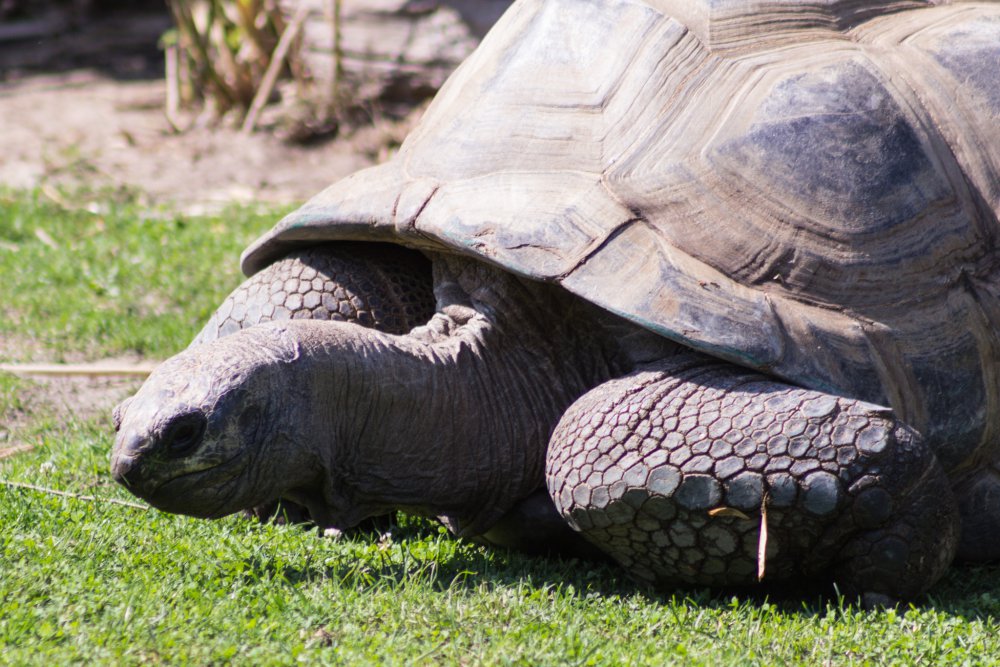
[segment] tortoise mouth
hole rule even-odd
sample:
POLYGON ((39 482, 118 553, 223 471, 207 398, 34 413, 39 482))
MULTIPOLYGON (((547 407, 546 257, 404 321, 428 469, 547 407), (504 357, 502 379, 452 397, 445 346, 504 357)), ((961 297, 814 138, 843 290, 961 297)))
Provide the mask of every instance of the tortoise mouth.
POLYGON ((242 507, 227 508, 240 491, 239 481, 246 469, 248 462, 241 452, 224 461, 208 467, 182 473, 165 479, 150 480, 137 488, 129 487, 131 492, 159 510, 203 518, 218 518, 237 511, 242 507))

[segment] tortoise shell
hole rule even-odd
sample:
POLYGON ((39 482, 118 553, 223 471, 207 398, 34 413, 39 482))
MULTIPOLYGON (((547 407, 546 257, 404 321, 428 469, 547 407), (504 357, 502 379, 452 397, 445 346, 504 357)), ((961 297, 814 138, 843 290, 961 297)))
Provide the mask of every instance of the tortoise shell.
POLYGON ((340 180, 290 215, 248 249, 242 264, 249 275, 295 246, 338 239, 386 241, 477 257, 528 278, 559 284, 572 293, 680 343, 804 386, 888 405, 926 437, 952 475, 1000 455, 1000 225, 1000 3, 818 0, 812 2, 709 0, 519 0, 441 90, 420 124, 391 161, 340 180))

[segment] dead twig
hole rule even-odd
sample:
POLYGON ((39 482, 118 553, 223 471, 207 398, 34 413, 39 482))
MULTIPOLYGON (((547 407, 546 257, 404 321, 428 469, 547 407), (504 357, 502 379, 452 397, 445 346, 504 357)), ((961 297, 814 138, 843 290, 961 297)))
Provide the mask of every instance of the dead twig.
POLYGON ((82 494, 61 491, 24 483, 20 483, 7 480, 0 480, 0 484, 13 488, 38 492, 61 497, 66 497, 89 502, 115 504, 145 511, 149 509, 149 506, 139 504, 112 498, 99 498, 82 494))
POLYGON ((167 120, 174 132, 179 132, 181 124, 179 118, 179 114, 181 102, 180 61, 180 51, 177 44, 170 44, 165 47, 165 70, 166 96, 165 115, 167 120))
POLYGON ((59 246, 51 236, 41 227, 36 227, 34 234, 38 240, 48 247, 53 250, 58 250, 59 246))
POLYGON ((12 457, 18 454, 29 452, 35 449, 35 446, 30 444, 22 444, 9 447, 0 448, 0 460, 12 457))
POLYGON ((766 557, 768 538, 767 511, 767 506, 770 499, 769 493, 765 492, 762 497, 761 506, 760 528, 759 535, 757 558, 758 564, 758 581, 763 581, 766 571, 766 557))
POLYGON ((58 191, 48 183, 42 183, 40 189, 43 195, 48 198, 60 207, 67 210, 71 210, 73 207, 62 197, 58 191))
POLYGON ((252 132, 256 124, 258 115, 268 101, 290 48, 308 16, 309 8, 305 2, 298 7, 294 16, 282 35, 273 53, 269 64, 251 104, 242 127, 243 134, 252 132))
POLYGON ((718 507, 708 511, 708 515, 711 517, 735 518, 743 520, 750 520, 750 517, 743 512, 735 508, 727 507, 718 507))
POLYGON ((333 60, 332 77, 330 82, 328 108, 333 109, 341 102, 341 89, 344 74, 343 67, 344 51, 342 41, 342 0, 331 0, 329 18, 332 35, 333 45, 332 54, 333 60))
POLYGON ((46 364, 42 363, 34 364, 30 363, 20 364, 0 364, 0 371, 17 375, 40 376, 88 376, 92 377, 111 376, 135 376, 144 377, 150 374, 157 364, 151 363, 121 364, 108 365, 100 364, 46 364))

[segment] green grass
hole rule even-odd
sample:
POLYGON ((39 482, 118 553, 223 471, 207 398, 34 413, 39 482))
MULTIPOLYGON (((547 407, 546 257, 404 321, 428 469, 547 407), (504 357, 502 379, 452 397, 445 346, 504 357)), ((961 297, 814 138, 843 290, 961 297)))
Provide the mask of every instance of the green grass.
POLYGON ((66 354, 89 357, 133 352, 154 357, 165 357, 183 348, 227 292, 240 282, 238 255, 248 242, 272 225, 281 213, 274 210, 262 212, 233 208, 216 217, 193 218, 162 209, 143 209, 129 193, 64 195, 63 199, 86 205, 68 210, 36 193, 0 193, 0 335, 26 340, 45 349, 50 360, 61 360, 66 354))
MULTIPOLYGON (((370 535, 336 541, 296 528, 260 524, 235 517, 209 522, 111 503, 132 499, 110 481, 106 466, 112 439, 107 418, 54 417, 33 401, 45 385, 0 374, 0 427, 17 414, 17 440, 36 449, 0 461, 0 479, 98 498, 95 502, 0 484, 0 664, 472 664, 705 664, 996 664, 1000 659, 1000 581, 997 568, 957 567, 916 605, 897 611, 862 611, 834 598, 749 596, 692 591, 660 596, 634 586, 614 568, 575 561, 533 559, 486 549, 452 539, 444 530, 423 520, 406 520, 387 538, 370 535)), ((26 193, 0 196, 0 240, 19 249, 0 251, 0 336, 12 332, 53 358, 138 352, 161 357, 183 347, 221 296, 239 280, 235 267, 238 250, 276 217, 237 209, 217 218, 190 218, 159 212, 151 217, 126 198, 99 198, 99 213, 68 212, 26 193), (54 250, 35 235, 40 225, 56 244, 54 250)))

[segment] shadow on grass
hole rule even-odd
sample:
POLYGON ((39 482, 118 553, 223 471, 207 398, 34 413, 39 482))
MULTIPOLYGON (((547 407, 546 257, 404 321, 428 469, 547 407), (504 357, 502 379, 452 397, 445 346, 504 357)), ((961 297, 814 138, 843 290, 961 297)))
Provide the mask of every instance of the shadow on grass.
MULTIPOLYGON (((660 592, 632 580, 613 562, 524 555, 519 553, 475 544, 442 534, 438 526, 430 522, 409 520, 393 528, 389 542, 377 532, 360 532, 344 539, 346 543, 364 551, 364 557, 353 557, 351 552, 302 566, 282 564, 258 556, 245 560, 253 576, 267 576, 295 585, 325 578, 357 590, 394 590, 412 583, 429 584, 438 591, 471 595, 485 588, 517 588, 546 589, 580 597, 639 598, 666 605, 677 604, 712 609, 740 607, 807 617, 867 613, 859 604, 840 595, 831 581, 785 582, 749 588, 710 589, 702 587, 683 587, 660 592), (384 556, 371 555, 381 550, 384 556)), ((996 623, 1000 615, 1000 565, 983 566, 955 565, 929 593, 899 609, 933 610, 968 620, 996 623)))

